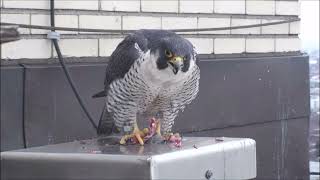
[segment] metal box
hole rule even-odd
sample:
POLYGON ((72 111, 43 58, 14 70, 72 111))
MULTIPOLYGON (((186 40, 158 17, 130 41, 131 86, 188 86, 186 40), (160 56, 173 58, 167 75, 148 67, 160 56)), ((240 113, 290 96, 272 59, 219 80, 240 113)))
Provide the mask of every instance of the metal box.
POLYGON ((120 139, 116 137, 105 137, 102 138, 38 147, 20 150, 3 152, 1 154, 1 179, 53 179, 57 180, 62 179, 90 179, 94 180, 103 179, 153 179, 164 179, 166 180, 183 179, 250 179, 256 177, 256 152, 255 141, 251 139, 241 138, 233 138, 193 137, 184 137, 182 148, 175 147, 170 144, 145 144, 145 146, 135 145, 121 146, 116 142, 120 139))

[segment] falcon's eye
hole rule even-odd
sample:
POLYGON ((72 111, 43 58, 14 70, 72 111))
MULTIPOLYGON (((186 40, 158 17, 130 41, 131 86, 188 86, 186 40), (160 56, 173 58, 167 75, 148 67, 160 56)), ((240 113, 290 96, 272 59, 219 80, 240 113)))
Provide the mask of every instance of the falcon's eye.
POLYGON ((165 50, 165 55, 170 58, 173 56, 172 52, 168 50, 165 50))

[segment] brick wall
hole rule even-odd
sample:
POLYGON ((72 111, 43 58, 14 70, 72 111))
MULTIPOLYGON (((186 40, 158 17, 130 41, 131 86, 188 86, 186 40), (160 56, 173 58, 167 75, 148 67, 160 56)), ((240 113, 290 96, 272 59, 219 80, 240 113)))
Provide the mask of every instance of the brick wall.
MULTIPOLYGON (((116 29, 144 29, 205 28, 246 25, 280 21, 295 18, 299 15, 299 2, 294 0, 289 1, 261 0, 169 0, 162 1, 158 0, 122 0, 118 1, 104 0, 56 0, 56 26, 79 28, 116 29)), ((285 24, 253 28, 218 31, 212 31, 196 33, 184 33, 183 36, 189 39, 195 46, 200 54, 207 54, 253 53, 300 51, 299 30, 299 21, 285 24)), ((62 53, 66 56, 109 56, 124 36, 115 34, 97 33, 85 33, 60 31, 62 35, 60 42, 62 53)), ((19 23, 37 25, 49 25, 49 0, 1 0, 1 22, 19 23)), ((19 41, 2 45, 1 59, 9 58, 13 59, 24 58, 48 58, 56 56, 50 41, 46 39, 47 30, 38 30, 20 29, 23 39, 19 41)))

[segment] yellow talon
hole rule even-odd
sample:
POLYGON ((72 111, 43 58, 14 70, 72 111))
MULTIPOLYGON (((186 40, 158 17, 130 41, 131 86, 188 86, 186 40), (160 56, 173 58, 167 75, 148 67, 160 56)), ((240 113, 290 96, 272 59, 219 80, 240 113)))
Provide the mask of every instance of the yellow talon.
POLYGON ((142 138, 141 137, 140 132, 137 132, 136 134, 135 132, 135 136, 138 141, 140 145, 144 145, 144 142, 142 138))
POLYGON ((122 145, 125 145, 127 141, 131 138, 136 138, 136 139, 139 143, 140 145, 144 145, 144 141, 143 138, 148 134, 149 130, 148 128, 144 128, 141 132, 138 127, 136 123, 134 126, 134 130, 133 130, 132 134, 126 135, 124 135, 121 139, 119 143, 122 145))
POLYGON ((121 139, 119 143, 122 145, 125 145, 128 140, 132 137, 134 136, 132 135, 124 135, 121 139))

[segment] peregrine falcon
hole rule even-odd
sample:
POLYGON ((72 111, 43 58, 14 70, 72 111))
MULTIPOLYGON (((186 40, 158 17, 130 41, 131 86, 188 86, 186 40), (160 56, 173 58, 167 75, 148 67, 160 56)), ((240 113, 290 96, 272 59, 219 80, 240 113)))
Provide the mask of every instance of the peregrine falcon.
MULTIPOLYGON (((166 134, 170 133, 175 119, 179 112, 184 110, 186 104, 190 104, 195 98, 198 92, 199 88, 200 70, 196 63, 196 52, 192 44, 187 40, 173 32, 165 30, 138 30, 133 33, 128 35, 117 47, 112 54, 108 63, 104 84, 104 90, 92 97, 101 97, 106 96, 106 101, 104 109, 102 113, 98 127, 98 134, 108 134, 112 132, 115 127, 126 132, 130 131, 134 135, 139 136, 139 127, 137 121, 138 114, 147 114, 154 117, 159 117, 161 126, 161 133, 166 134)), ((143 142, 139 141, 142 146, 143 142)))

